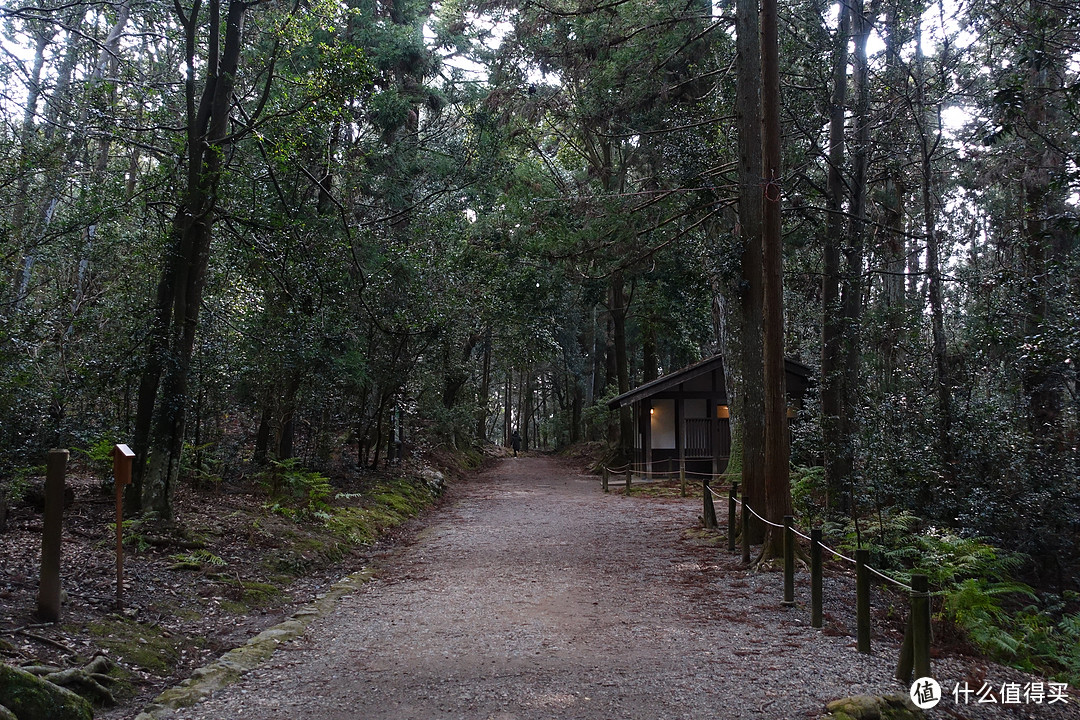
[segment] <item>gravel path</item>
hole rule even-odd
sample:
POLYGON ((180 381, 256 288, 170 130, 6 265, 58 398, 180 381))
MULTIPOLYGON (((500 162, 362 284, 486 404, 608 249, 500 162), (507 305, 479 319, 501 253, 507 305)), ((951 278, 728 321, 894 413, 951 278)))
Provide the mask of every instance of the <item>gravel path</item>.
POLYGON ((598 482, 551 458, 509 458, 452 491, 456 494, 413 543, 384 560, 374 581, 342 602, 337 612, 314 623, 303 638, 278 650, 272 661, 199 705, 176 715, 185 720, 220 720, 224 718, 383 719, 455 718, 489 720, 576 718, 587 720, 694 718, 817 718, 828 700, 855 694, 905 691, 890 678, 895 656, 891 648, 870 656, 855 653, 852 638, 810 629, 805 608, 781 609, 779 575, 746 573, 722 550, 708 549, 682 538, 701 510, 697 501, 645 499, 601 494, 598 482))

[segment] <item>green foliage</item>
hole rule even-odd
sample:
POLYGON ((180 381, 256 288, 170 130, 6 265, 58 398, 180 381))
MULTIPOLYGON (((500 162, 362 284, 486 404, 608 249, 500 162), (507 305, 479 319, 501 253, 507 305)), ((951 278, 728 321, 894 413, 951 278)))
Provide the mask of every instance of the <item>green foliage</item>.
MULTIPOLYGON (((416 514, 434 498, 426 485, 404 478, 383 480, 369 493, 364 494, 362 505, 335 506, 320 514, 319 519, 326 527, 343 540, 353 544, 366 544, 372 542, 386 529, 395 527, 416 514)), ((355 499, 347 495, 339 494, 336 499, 348 501, 355 499)))
MULTIPOLYGON (((123 544, 131 547, 137 552, 147 551, 152 545, 148 536, 156 521, 156 517, 151 514, 127 519, 122 522, 122 540, 123 544)), ((109 538, 115 538, 116 528, 115 523, 109 523, 107 526, 109 538)))
POLYGON ((14 468, 8 476, 0 479, 0 501, 17 502, 24 497, 30 478, 43 476, 47 470, 44 466, 34 467, 14 468))
POLYGON ((816 522, 817 509, 825 506, 824 499, 825 492, 824 475, 824 468, 819 466, 805 467, 800 466, 793 469, 791 475, 793 508, 797 517, 802 518, 804 523, 813 526, 816 522))
POLYGON ((586 436, 607 438, 612 424, 618 422, 618 411, 610 409, 608 403, 619 394, 616 386, 607 386, 603 396, 597 399, 595 403, 584 410, 583 419, 586 430, 586 436))
MULTIPOLYGON (((915 572, 926 574, 935 595, 935 616, 946 632, 963 638, 991 657, 1027 670, 1056 672, 1073 683, 1080 679, 1080 647, 1076 642, 1080 628, 1080 615, 1066 613, 1067 607, 1076 605, 1076 593, 1065 593, 1057 599, 1050 595, 1040 597, 1032 587, 1015 579, 1015 574, 1027 560, 1023 555, 1002 550, 980 538, 968 538, 935 528, 918 531, 922 521, 906 511, 863 520, 860 524, 863 546, 871 549, 872 563, 905 583, 910 583, 910 575, 915 572)), ((853 524, 848 521, 842 546, 849 551, 856 547, 853 524)))
POLYGON ((994 581, 979 577, 968 577, 942 590, 941 618, 946 622, 953 624, 963 631, 964 635, 981 649, 993 657, 1013 659, 1024 649, 1023 638, 1009 631, 1012 619, 1003 604, 1005 600, 1021 597, 1037 599, 1032 589, 1023 583, 994 581))
POLYGON ((87 449, 83 451, 91 468, 100 479, 104 482, 112 479, 114 441, 106 437, 102 437, 94 443, 87 449))
POLYGON ((276 501, 267 507, 270 511, 292 517, 297 511, 311 514, 326 513, 330 508, 328 500, 333 493, 333 488, 328 479, 320 473, 305 469, 295 457, 280 461, 272 461, 270 468, 260 474, 259 481, 267 490, 270 496, 276 501))

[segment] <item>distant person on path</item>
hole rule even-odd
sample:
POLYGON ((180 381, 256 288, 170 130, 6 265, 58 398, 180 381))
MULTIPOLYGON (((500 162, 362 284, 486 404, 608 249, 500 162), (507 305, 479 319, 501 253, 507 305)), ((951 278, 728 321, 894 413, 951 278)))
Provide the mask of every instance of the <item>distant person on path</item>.
POLYGON ((516 458, 521 447, 521 436, 516 428, 511 435, 511 444, 513 451, 513 456, 516 458))

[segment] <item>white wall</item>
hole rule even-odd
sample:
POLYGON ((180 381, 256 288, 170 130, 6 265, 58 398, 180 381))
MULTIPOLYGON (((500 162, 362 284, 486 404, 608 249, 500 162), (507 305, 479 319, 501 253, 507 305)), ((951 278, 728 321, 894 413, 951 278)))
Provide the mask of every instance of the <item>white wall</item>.
POLYGON ((655 399, 653 403, 653 411, 651 417, 652 449, 675 449, 675 426, 674 421, 675 417, 674 400, 670 399, 655 399))

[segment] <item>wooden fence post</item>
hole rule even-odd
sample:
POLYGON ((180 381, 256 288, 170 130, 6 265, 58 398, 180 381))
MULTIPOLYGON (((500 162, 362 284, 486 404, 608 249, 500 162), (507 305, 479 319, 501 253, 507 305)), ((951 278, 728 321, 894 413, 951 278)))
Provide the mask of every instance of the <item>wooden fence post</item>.
POLYGON ((602 478, 602 489, 604 493, 608 493, 609 491, 608 485, 609 481, 609 468, 605 465, 603 469, 602 478))
POLYGON ((134 452, 125 444, 118 444, 112 449, 113 461, 113 469, 116 498, 116 606, 118 610, 123 609, 123 499, 124 488, 131 483, 134 452))
POLYGON ((782 605, 789 607, 795 605, 794 596, 794 577, 795 537, 793 529, 793 516, 787 514, 784 518, 784 597, 782 605))
POLYGON ((710 483, 710 478, 705 478, 702 483, 703 493, 703 520, 705 528, 713 529, 717 527, 717 521, 710 483))
POLYGON ((930 603, 928 577, 924 574, 912 574, 911 610, 913 668, 916 678, 928 677, 931 673, 930 656, 930 636, 931 630, 930 603))
POLYGON ((821 545, 822 535, 822 528, 812 528, 811 533, 811 626, 820 629, 823 625, 823 586, 822 549, 821 545))
MULTIPOLYGON (((912 616, 910 609, 905 624, 905 628, 895 675, 896 679, 903 684, 908 685, 912 682, 913 659, 912 616)), ((909 603, 914 602, 909 599, 909 603)))
POLYGON ((687 495, 687 488, 686 473, 685 468, 681 465, 679 470, 680 484, 680 489, 681 497, 685 498, 687 495))
POLYGON ((746 500, 746 496, 744 491, 741 509, 741 559, 743 564, 748 565, 750 561, 749 522, 749 507, 746 500))
POLYGON ((858 652, 867 653, 871 652, 870 633, 871 626, 870 613, 870 585, 869 572, 867 568, 870 553, 869 549, 857 549, 855 554, 857 567, 856 578, 857 643, 858 652))
POLYGON ((60 574, 66 464, 70 453, 65 449, 53 449, 48 452, 47 465, 40 574, 37 615, 45 622, 56 622, 60 620, 61 590, 60 574))
POLYGON ((631 487, 631 469, 629 464, 626 469, 625 476, 625 494, 629 495, 631 487))
POLYGON ((739 482, 733 482, 729 490, 728 507, 728 548, 729 552, 735 552, 736 511, 736 501, 739 482))

